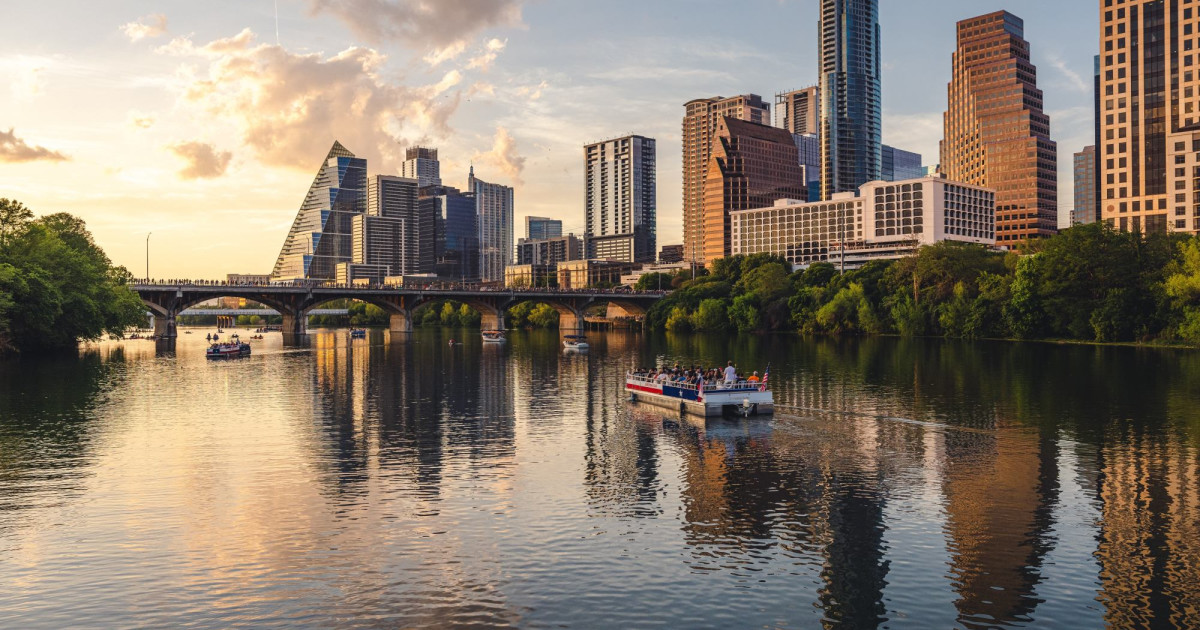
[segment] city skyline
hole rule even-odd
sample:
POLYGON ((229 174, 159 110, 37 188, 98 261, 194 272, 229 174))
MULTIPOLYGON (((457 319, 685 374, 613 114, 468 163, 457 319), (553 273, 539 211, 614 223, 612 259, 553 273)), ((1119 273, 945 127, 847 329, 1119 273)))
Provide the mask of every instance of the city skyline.
MULTIPOLYGON (((278 40, 273 5, 231 3, 209 7, 154 3, 66 4, 79 19, 62 25, 45 6, 14 6, 12 23, 24 26, 0 47, 0 70, 11 86, 0 98, 0 140, 6 160, 0 196, 20 199, 40 214, 70 210, 85 219, 114 261, 141 275, 148 231, 153 275, 161 277, 222 277, 226 272, 267 273, 312 177, 312 162, 336 138, 372 162, 372 172, 399 175, 405 147, 419 144, 440 149, 444 183, 463 187, 471 163, 483 179, 516 187, 516 222, 528 214, 562 219, 565 232, 583 232, 583 167, 575 157, 581 144, 630 131, 659 139, 658 243, 681 243, 679 123, 685 101, 720 94, 756 93, 765 97, 816 83, 817 1, 753 3, 721 25, 703 24, 666 6, 636 7, 641 19, 633 29, 614 28, 633 5, 620 2, 587 7, 501 2, 494 11, 415 24, 381 14, 374 29, 328 3, 280 2, 278 40), (297 94, 309 95, 312 108, 294 124, 280 115, 254 120, 245 113, 297 94), (378 98, 362 113, 328 111, 327 104, 356 94, 378 98), (716 34, 750 23, 761 25, 756 36, 714 43, 716 34), (398 112, 404 121, 373 142, 368 131, 398 112), (256 91, 280 71, 299 78, 273 91, 256 91), (606 24, 577 38, 561 32, 565 24, 606 24), (632 42, 636 54, 596 54, 632 42), (235 62, 250 64, 259 77, 237 72, 235 62)), ((1052 122, 1051 137, 1059 143, 1060 225, 1070 208, 1071 155, 1092 142, 1091 67, 1099 41, 1095 2, 1045 3, 917 1, 880 7, 883 56, 883 141, 935 160, 956 20, 1004 8, 1023 17, 1052 122)))

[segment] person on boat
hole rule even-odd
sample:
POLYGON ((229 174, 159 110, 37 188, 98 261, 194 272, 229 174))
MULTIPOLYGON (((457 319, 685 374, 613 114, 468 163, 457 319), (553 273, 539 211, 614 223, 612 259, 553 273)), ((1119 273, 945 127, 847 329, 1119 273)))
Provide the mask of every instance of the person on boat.
POLYGON ((748 382, 752 382, 756 383, 760 381, 761 380, 759 376, 757 371, 754 371, 751 376, 747 379, 748 382))
POLYGON ((737 383, 738 379, 737 371, 732 361, 729 361, 724 371, 724 380, 726 385, 730 386, 737 383))

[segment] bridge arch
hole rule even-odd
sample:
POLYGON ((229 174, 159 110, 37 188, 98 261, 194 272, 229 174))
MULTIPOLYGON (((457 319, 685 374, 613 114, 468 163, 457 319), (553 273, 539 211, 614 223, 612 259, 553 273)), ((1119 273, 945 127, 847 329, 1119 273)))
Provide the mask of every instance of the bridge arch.
MULTIPOLYGON (((481 317, 480 327, 484 330, 502 330, 506 327, 505 314, 507 307, 499 304, 494 296, 476 297, 457 295, 449 295, 427 294, 416 300, 410 308, 410 312, 414 312, 421 307, 448 301, 465 304, 480 313, 481 317)), ((507 294, 502 297, 507 298, 507 294)))

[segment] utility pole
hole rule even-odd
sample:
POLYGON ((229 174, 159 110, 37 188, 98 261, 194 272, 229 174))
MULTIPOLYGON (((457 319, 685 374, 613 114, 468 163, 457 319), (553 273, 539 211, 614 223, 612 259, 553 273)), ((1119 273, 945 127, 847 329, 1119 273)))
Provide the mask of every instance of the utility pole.
POLYGON ((146 281, 148 282, 150 278, 149 271, 149 242, 152 232, 147 232, 146 243, 146 281))

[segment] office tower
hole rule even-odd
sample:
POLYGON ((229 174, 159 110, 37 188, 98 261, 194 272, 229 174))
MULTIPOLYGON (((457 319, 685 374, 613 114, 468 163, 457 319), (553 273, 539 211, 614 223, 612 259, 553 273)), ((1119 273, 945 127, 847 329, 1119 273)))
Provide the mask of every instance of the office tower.
POLYGON ((685 104, 685 115, 682 126, 683 204, 683 235, 686 259, 695 261, 702 258, 704 237, 703 226, 704 186, 711 156, 713 135, 720 119, 726 116, 761 124, 769 124, 769 107, 758 95, 747 94, 728 98, 720 96, 693 100, 685 104))
POLYGON ((455 188, 446 186, 432 186, 421 189, 421 197, 419 201, 423 215, 434 216, 435 234, 434 272, 441 279, 453 281, 474 281, 479 279, 479 239, 476 202, 474 194, 462 192, 455 188))
POLYGON ((418 202, 419 191, 417 179, 377 174, 369 178, 367 214, 373 216, 405 220, 404 241, 399 245, 401 266, 391 269, 391 275, 404 275, 433 272, 435 245, 435 217, 428 209, 422 210, 418 202))
POLYGON ((1098 201, 1096 195, 1096 146, 1087 146, 1080 152, 1074 154, 1074 207, 1071 217, 1071 226, 1095 222, 1097 218, 1098 201))
POLYGON ((271 275, 272 281, 317 280, 335 280, 337 264, 352 260, 351 235, 353 216, 367 212, 367 160, 359 158, 335 140, 308 191, 282 247, 271 275))
POLYGON ((526 218, 526 239, 537 240, 555 238, 562 236, 562 221, 543 217, 538 217, 530 216, 526 218))
POLYGON ((988 245, 995 243, 995 193, 980 186, 957 183, 938 176, 893 182, 872 182, 864 185, 858 193, 840 193, 832 200, 804 203, 782 200, 760 207, 732 212, 731 220, 732 254, 774 253, 784 257, 796 266, 826 261, 840 262, 844 254, 847 266, 858 266, 874 259, 894 260, 909 255, 920 246, 934 244, 945 240, 988 245))
POLYGON ((1005 10, 957 22, 957 49, 953 56, 953 75, 948 87, 948 107, 944 117, 944 138, 941 144, 941 167, 948 179, 987 187, 996 191, 996 229, 998 245, 1015 246, 1025 240, 1053 235, 1057 229, 1057 149, 1049 134, 1049 118, 1042 110, 1042 92, 1036 86, 1036 70, 1030 61, 1030 46, 1023 38, 1023 21, 1005 10))
POLYGON ((410 225, 407 220, 395 217, 362 214, 354 216, 352 227, 352 259, 350 275, 345 278, 351 281, 357 278, 368 277, 381 283, 384 277, 402 275, 410 272, 405 270, 410 267, 407 233, 410 225), (365 267, 373 270, 368 274, 360 273, 365 267))
POLYGON ((785 129, 794 134, 820 136, 820 92, 819 87, 813 86, 805 88, 776 94, 775 107, 775 126, 785 129))
POLYGON ((653 262, 656 256, 656 144, 654 139, 636 135, 632 135, 585 145, 585 244, 587 258, 631 262, 653 262))
POLYGON ((1103 103, 1101 137, 1098 141, 1097 167, 1103 172, 1101 218, 1120 230, 1148 232, 1178 231, 1196 233, 1200 228, 1200 200, 1195 180, 1200 164, 1195 156, 1200 150, 1200 66, 1194 65, 1198 54, 1193 36, 1200 28, 1200 8, 1191 3, 1139 0, 1107 1, 1100 2, 1100 81, 1103 103))
POLYGON ((820 201, 821 181, 821 143, 819 135, 811 134, 793 134, 793 138, 798 150, 799 160, 803 173, 802 180, 806 186, 808 194, 807 201, 820 201))
POLYGON ((886 145, 881 145, 881 181, 899 181, 924 177, 924 168, 922 164, 922 155, 902 150, 886 145))
POLYGON ((684 251, 684 247, 681 243, 674 245, 663 245, 660 251, 658 262, 662 264, 677 263, 685 261, 684 251))
POLYGON ((806 200, 807 196, 793 134, 778 128, 723 116, 714 135, 712 156, 704 188, 703 223, 704 240, 702 254, 696 261, 707 264, 730 255, 730 212, 772 205, 778 199, 806 200))
POLYGON ((475 195, 480 255, 479 271, 480 281, 502 283, 504 279, 505 267, 511 264, 514 252, 513 239, 513 188, 497 184, 488 183, 476 178, 472 166, 469 174, 468 190, 475 195))
POLYGON ((880 30, 878 22, 878 0, 822 0, 819 27, 819 48, 822 156, 822 199, 828 199, 835 193, 857 191, 864 183, 881 179, 881 83, 880 30))
POLYGON ((515 265, 555 265, 560 262, 584 259, 584 246, 582 241, 572 233, 565 236, 543 239, 520 239, 517 244, 516 259, 515 265))
POLYGON ((402 165, 401 175, 405 177, 418 180, 420 187, 433 186, 440 186, 442 182, 440 178, 440 166, 437 149, 422 147, 411 147, 406 149, 406 158, 402 165))

